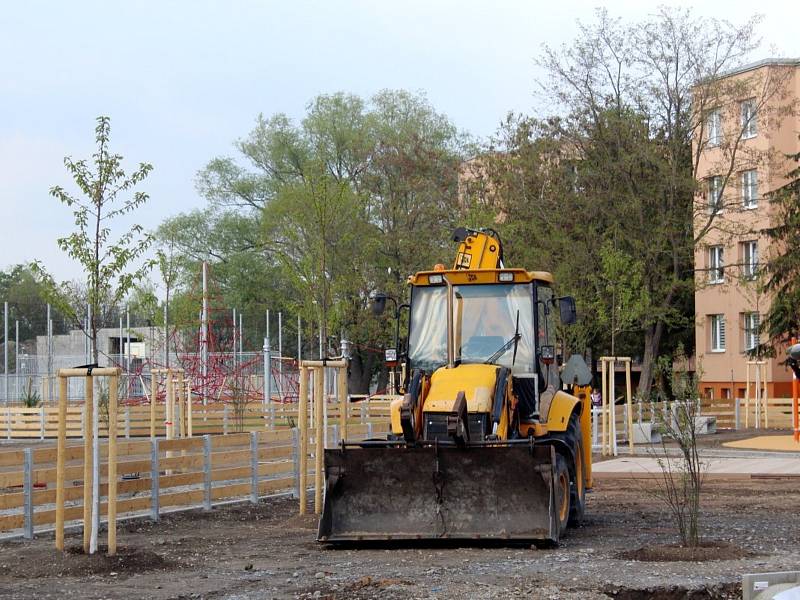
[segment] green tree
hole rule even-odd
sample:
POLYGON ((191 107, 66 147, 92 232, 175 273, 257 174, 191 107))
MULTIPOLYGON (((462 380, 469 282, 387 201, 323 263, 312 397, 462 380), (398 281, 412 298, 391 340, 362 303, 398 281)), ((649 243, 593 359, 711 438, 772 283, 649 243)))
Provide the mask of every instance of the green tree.
POLYGON ((136 317, 140 326, 144 324, 155 325, 159 323, 159 301, 156 292, 155 285, 150 281, 145 280, 134 286, 129 295, 126 302, 131 315, 136 317))
POLYGON ((265 236, 276 243, 276 256, 284 267, 283 273, 291 281, 292 287, 300 292, 298 304, 308 319, 319 324, 323 340, 328 340, 328 325, 342 324, 341 311, 346 304, 347 296, 357 290, 360 268, 365 266, 374 235, 363 216, 363 205, 347 182, 339 181, 325 173, 308 174, 303 183, 284 187, 280 193, 265 210, 265 236))
MULTIPOLYGON (((655 222, 668 223, 670 218, 659 201, 659 141, 651 137, 641 115, 629 110, 618 113, 610 109, 599 115, 601 126, 586 130, 578 147, 563 121, 556 119, 545 122, 520 117, 509 121, 503 133, 502 152, 490 153, 483 161, 486 193, 496 197, 503 220, 501 225, 511 263, 554 272, 560 292, 575 295, 581 317, 579 326, 563 332, 568 338, 570 352, 581 352, 590 347, 593 358, 612 349, 614 353, 641 356, 641 343, 636 337, 656 314, 666 323, 689 326, 683 308, 677 301, 664 313, 654 300, 652 291, 665 271, 664 247, 655 245, 660 235, 650 225, 655 222)), ((684 281, 691 281, 690 242, 684 239, 684 245, 667 256, 677 256, 684 281)), ((688 296, 691 285, 687 283, 681 291, 688 296)))
MULTIPOLYGON (((364 392, 383 358, 376 350, 393 338, 367 310, 371 291, 380 290, 402 298, 406 275, 450 257, 444 250, 458 213, 458 171, 467 143, 443 114, 437 113, 424 97, 400 91, 384 91, 367 101, 349 94, 320 95, 309 104, 306 116, 298 124, 281 114, 266 118, 260 115, 251 134, 236 144, 239 157, 213 159, 198 177, 198 188, 210 201, 202 224, 195 214, 177 217, 195 222, 189 229, 200 231, 207 227, 210 242, 196 252, 210 259, 217 275, 232 265, 225 292, 231 298, 264 301, 264 307, 283 308, 294 317, 300 313, 306 323, 320 323, 333 339, 343 334, 355 344, 350 378, 354 388, 364 392)), ((304 337, 311 349, 317 346, 310 329, 304 337)), ((187 236, 186 243, 197 247, 200 236, 187 236)))
POLYGON ((596 299, 601 305, 597 311, 600 320, 599 325, 609 330, 611 338, 610 352, 612 356, 616 356, 616 339, 619 334, 630 331, 645 315, 649 305, 643 263, 626 252, 618 250, 610 240, 605 240, 600 253, 601 266, 600 277, 602 294, 596 299))
MULTIPOLYGON (((524 209, 542 219, 534 237, 523 231, 521 239, 529 241, 532 253, 550 254, 567 288, 579 289, 579 308, 587 309, 586 294, 605 295, 597 276, 601 271, 600 248, 617 231, 615 248, 640 264, 645 302, 637 320, 638 340, 630 340, 632 355, 643 359, 639 394, 648 395, 656 358, 666 339, 670 350, 683 340, 692 345, 693 251, 711 232, 736 230, 737 220, 721 218, 741 211, 732 193, 723 192, 723 203, 694 201, 706 184, 698 180, 701 156, 710 143, 707 128, 709 113, 735 98, 746 87, 758 90, 756 102, 760 120, 776 117, 786 107, 781 90, 788 71, 778 69, 759 80, 733 81, 719 76, 742 63, 756 46, 756 18, 738 26, 720 20, 695 18, 689 10, 663 8, 642 22, 625 23, 600 10, 591 24, 580 23, 580 34, 574 42, 557 49, 545 47, 538 60, 547 73, 541 91, 561 115, 546 122, 525 120, 510 123, 503 133, 506 144, 492 149, 494 162, 505 160, 504 154, 512 153, 515 162, 492 169, 501 177, 491 177, 486 190, 501 196, 505 192, 522 199, 524 209)), ((732 125, 716 143, 714 170, 723 177, 723 185, 745 164, 766 164, 770 153, 759 153, 740 144, 744 131, 738 119, 725 119, 732 125)), ((591 326, 584 330, 591 345, 608 348, 611 336, 591 326)), ((511 224, 525 213, 512 207, 506 211, 509 231, 527 228, 511 224)), ((610 310, 601 302, 589 314, 610 310)))
POLYGON ((764 325, 768 336, 773 343, 785 344, 793 337, 800 337, 800 235, 800 153, 788 156, 795 164, 787 174, 788 183, 770 194, 770 202, 774 209, 771 226, 763 230, 771 242, 772 253, 767 259, 764 266, 764 291, 771 295, 772 300, 764 325))
MULTIPOLYGON (((173 217, 165 221, 155 233, 159 248, 174 272, 170 285, 170 318, 171 326, 194 334, 198 331, 202 297, 202 262, 209 264, 209 293, 212 315, 219 315, 221 310, 235 308, 243 314, 245 323, 258 323, 258 327, 245 327, 245 346, 260 348, 263 329, 264 312, 267 308, 286 311, 293 294, 288 277, 283 267, 262 242, 261 216, 245 209, 226 209, 212 206, 173 217)), ((287 319, 286 333, 294 324, 287 319)))
MULTIPOLYGON (((150 196, 142 191, 134 191, 135 187, 145 179, 152 169, 151 164, 141 163, 135 171, 128 176, 122 165, 123 156, 110 152, 110 118, 103 116, 97 118, 95 137, 97 149, 90 160, 75 160, 65 156, 64 163, 78 190, 78 194, 71 193, 60 186, 51 187, 50 194, 73 211, 75 230, 70 234, 57 240, 59 247, 82 266, 86 275, 86 301, 91 310, 91 318, 85 331, 91 341, 94 362, 98 361, 99 350, 96 343, 99 315, 104 304, 118 306, 120 302, 151 267, 151 261, 145 260, 144 256, 152 241, 152 236, 144 231, 140 225, 133 224, 122 234, 114 237, 110 224, 115 218, 131 213, 144 204, 150 196)), ((81 329, 81 313, 75 305, 68 302, 61 286, 57 286, 41 264, 37 263, 37 273, 43 277, 53 298, 63 313, 69 315, 81 329)))
MULTIPOLYGON (((44 335, 47 330, 47 291, 38 279, 34 268, 26 264, 18 264, 5 271, 0 271, 0 297, 9 303, 10 336, 16 335, 13 328, 14 321, 19 321, 19 336, 21 341, 31 340, 38 335, 44 335)), ((62 333, 64 329, 62 316, 54 311, 50 314, 53 320, 55 333, 62 333)))

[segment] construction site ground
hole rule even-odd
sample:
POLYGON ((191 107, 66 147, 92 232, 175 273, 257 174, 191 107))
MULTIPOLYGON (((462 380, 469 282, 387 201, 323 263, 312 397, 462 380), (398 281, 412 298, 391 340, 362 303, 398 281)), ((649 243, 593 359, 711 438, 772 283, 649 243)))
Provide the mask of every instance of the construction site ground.
MULTIPOLYGON (((625 473, 605 472, 589 495, 585 525, 571 531, 558 548, 454 546, 333 548, 315 543, 316 517, 298 515, 298 501, 287 498, 268 498, 255 506, 244 504, 169 514, 156 524, 144 519, 121 522, 118 537, 121 548, 117 557, 85 556, 80 551, 80 531, 67 536, 68 553, 54 551, 52 534, 39 534, 33 542, 20 539, 0 541, 0 598, 237 598, 328 598, 345 599, 454 598, 461 599, 509 597, 586 599, 601 598, 738 598, 742 573, 800 569, 800 477, 775 472, 765 477, 709 478, 702 499, 701 531, 707 547, 691 554, 674 546, 679 539, 667 508, 653 493, 653 479, 629 479, 625 473)), ((724 437, 744 437, 737 434, 720 434, 704 441, 704 453, 732 455, 737 459, 771 457, 720 446, 724 437)))

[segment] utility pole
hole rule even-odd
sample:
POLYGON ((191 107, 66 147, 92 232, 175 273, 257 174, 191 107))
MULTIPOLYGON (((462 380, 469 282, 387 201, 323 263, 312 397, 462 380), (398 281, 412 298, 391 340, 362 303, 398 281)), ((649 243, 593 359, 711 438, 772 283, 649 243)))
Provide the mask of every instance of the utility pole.
POLYGON ((15 322, 15 396, 18 400, 20 396, 19 385, 19 322, 17 319, 15 322))
POLYGON ((208 367, 208 293, 207 272, 208 266, 206 261, 202 262, 202 304, 200 342, 201 340, 201 362, 202 384, 203 403, 206 404, 208 367))
POLYGON ((283 312, 279 311, 278 316, 278 339, 279 367, 279 377, 281 381, 281 387, 282 385, 282 367, 283 363, 282 338, 282 313, 283 312))
POLYGON ((233 362, 235 368, 237 364, 237 317, 236 310, 234 307, 232 310, 232 329, 233 335, 232 340, 233 362))
POLYGON ((130 321, 130 317, 129 308, 126 303, 126 335, 127 341, 125 350, 126 360, 126 373, 129 377, 130 370, 131 352, 131 344, 130 321))
POLYGON ((4 396, 6 404, 9 404, 9 393, 8 370, 8 304, 7 300, 4 304, 4 396))
MULTIPOLYGON (((51 308, 49 302, 47 305, 47 320, 46 324, 47 342, 47 363, 48 397, 53 398, 52 373, 53 366, 52 355, 52 331, 51 308)), ((38 357, 37 359, 37 370, 38 368, 38 357)))

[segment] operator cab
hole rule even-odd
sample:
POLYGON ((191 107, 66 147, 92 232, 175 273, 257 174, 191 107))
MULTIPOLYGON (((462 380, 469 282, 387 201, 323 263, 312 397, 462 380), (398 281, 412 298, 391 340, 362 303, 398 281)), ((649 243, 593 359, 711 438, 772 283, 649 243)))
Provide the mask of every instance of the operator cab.
POLYGON ((522 269, 483 269, 475 271, 456 270, 423 272, 409 278, 412 285, 408 345, 408 374, 418 370, 431 373, 442 367, 455 368, 463 364, 491 364, 510 369, 514 394, 518 400, 518 413, 523 423, 536 420, 561 385, 555 358, 556 324, 554 311, 557 303, 561 309, 561 320, 566 324, 574 321, 574 301, 570 298, 556 299, 552 289, 552 275, 544 272, 529 272, 522 269))

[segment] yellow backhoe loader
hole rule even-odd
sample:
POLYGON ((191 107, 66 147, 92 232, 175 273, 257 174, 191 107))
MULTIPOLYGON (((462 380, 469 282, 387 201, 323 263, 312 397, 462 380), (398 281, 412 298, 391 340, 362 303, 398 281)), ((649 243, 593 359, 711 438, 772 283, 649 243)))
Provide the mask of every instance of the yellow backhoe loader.
POLYGON ((577 354, 560 371, 555 351, 556 312, 564 325, 576 322, 574 299, 554 295, 552 274, 504 266, 500 237, 493 231, 458 228, 452 239, 460 245, 452 269, 442 266, 410 276, 411 293, 405 394, 391 405, 391 433, 385 440, 343 441, 338 448, 325 451, 326 489, 317 540, 329 543, 386 540, 475 539, 558 542, 569 524, 579 524, 584 514, 586 489, 591 485, 589 370, 577 354))

